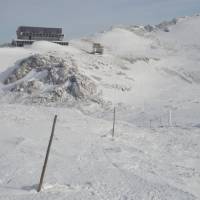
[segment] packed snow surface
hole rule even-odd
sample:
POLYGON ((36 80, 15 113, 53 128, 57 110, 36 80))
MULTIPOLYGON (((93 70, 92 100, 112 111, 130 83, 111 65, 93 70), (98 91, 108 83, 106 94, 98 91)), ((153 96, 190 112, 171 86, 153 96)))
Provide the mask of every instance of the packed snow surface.
POLYGON ((154 26, 122 26, 114 27, 108 31, 86 38, 70 41, 70 46, 61 46, 43 41, 21 48, 0 47, 0 122, 1 126, 0 141, 0 200, 58 199, 81 200, 85 199, 98 200, 195 200, 200 199, 200 67, 200 38, 200 16, 196 16, 180 18, 154 26), (36 193, 50 134, 54 114, 58 115, 55 133, 43 186, 40 193, 36 193), (93 42, 100 42, 104 47, 104 55, 91 54, 93 42), (116 107, 115 134, 112 138, 113 108, 116 107))

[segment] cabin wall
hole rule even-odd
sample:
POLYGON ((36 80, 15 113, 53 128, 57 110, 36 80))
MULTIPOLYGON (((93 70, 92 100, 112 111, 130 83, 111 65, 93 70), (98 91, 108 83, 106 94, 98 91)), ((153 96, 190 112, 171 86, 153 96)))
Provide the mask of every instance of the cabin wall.
POLYGON ((17 35, 17 39, 28 40, 40 40, 55 41, 62 41, 63 39, 63 35, 61 35, 57 36, 48 34, 49 35, 34 34, 28 34, 24 33, 21 35, 17 35))
POLYGON ((34 27, 19 27, 17 30, 17 39, 26 40, 39 40, 56 41, 62 41, 64 37, 64 35, 62 33, 62 29, 60 28, 52 28, 34 27))

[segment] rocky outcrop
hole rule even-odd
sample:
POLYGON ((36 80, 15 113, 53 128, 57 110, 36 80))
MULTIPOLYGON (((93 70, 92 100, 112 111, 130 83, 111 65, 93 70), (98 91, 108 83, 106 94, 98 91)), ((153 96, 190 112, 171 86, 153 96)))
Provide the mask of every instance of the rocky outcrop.
POLYGON ((72 57, 65 59, 48 55, 34 55, 25 59, 20 62, 18 67, 6 78, 4 84, 9 86, 11 92, 25 93, 31 95, 31 98, 36 98, 40 97, 40 100, 43 96, 46 100, 44 101, 55 101, 72 99, 79 100, 77 99, 86 100, 94 100, 98 102, 99 97, 95 83, 88 77, 80 73, 77 66, 74 61, 72 57))

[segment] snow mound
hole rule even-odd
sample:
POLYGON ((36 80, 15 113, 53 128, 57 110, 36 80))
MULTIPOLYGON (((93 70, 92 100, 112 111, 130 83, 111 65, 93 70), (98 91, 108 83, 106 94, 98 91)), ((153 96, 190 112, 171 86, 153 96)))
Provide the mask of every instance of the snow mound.
POLYGON ((66 53, 76 54, 79 53, 79 50, 71 46, 64 46, 54 43, 47 41, 37 41, 35 42, 30 46, 26 48, 31 49, 29 50, 33 51, 40 53, 45 54, 51 53, 55 55, 55 54, 61 56, 65 54, 66 53))
POLYGON ((78 68, 76 64, 73 59, 69 55, 68 59, 57 57, 50 55, 46 55, 36 54, 31 56, 20 61, 17 67, 8 75, 4 81, 4 91, 9 91, 14 92, 20 94, 19 97, 23 96, 25 94, 30 101, 30 96, 32 100, 40 99, 39 101, 51 102, 73 100, 93 100, 98 101, 97 87, 93 81, 88 77, 79 72, 78 68))
POLYGON ((134 57, 143 55, 145 54, 143 53, 149 49, 152 42, 150 39, 143 37, 140 36, 129 30, 127 30, 123 28, 115 28, 107 32, 100 35, 96 38, 96 41, 100 42, 109 52, 112 52, 112 54, 119 56, 129 55, 134 57))

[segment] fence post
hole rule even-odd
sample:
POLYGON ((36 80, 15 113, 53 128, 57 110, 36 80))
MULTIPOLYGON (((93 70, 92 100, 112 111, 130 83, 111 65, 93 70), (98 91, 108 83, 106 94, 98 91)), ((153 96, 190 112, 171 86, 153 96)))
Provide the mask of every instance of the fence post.
POLYGON ((41 175, 39 185, 37 191, 38 192, 40 192, 42 187, 44 177, 47 165, 49 155, 52 142, 54 134, 55 127, 57 118, 57 115, 55 115, 52 128, 51 134, 47 150, 45 159, 41 175))
POLYGON ((151 129, 152 127, 152 120, 150 118, 150 125, 149 123, 151 129))
POLYGON ((171 125, 172 127, 172 111, 170 109, 169 114, 170 127, 171 125))
POLYGON ((115 115, 116 111, 114 106, 113 117, 113 126, 112 133, 112 137, 114 137, 115 131, 115 115))
POLYGON ((171 127, 172 127, 172 112, 173 111, 169 110, 168 122, 168 126, 171 127))
POLYGON ((160 127, 165 127, 163 126, 162 117, 160 117, 160 127))

